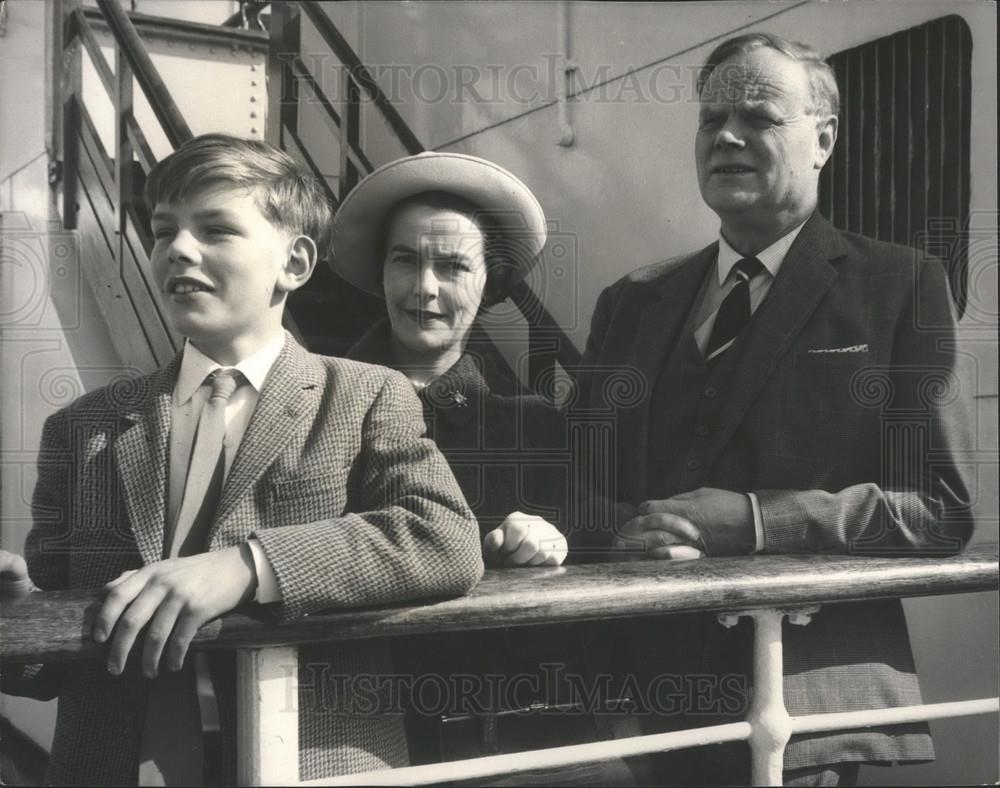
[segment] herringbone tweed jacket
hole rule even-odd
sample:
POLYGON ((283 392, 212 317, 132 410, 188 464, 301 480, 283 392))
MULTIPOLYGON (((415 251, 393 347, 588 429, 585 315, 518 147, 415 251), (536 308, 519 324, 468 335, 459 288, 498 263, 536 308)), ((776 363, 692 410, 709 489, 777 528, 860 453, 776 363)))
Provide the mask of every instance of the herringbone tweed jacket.
MULTIPOLYGON (((283 599, 272 607, 282 623, 322 609, 384 604, 407 599, 465 593, 477 583, 483 570, 477 527, 446 462, 425 432, 420 404, 404 376, 381 367, 309 354, 289 336, 265 383, 229 475, 208 538, 207 550, 223 549, 257 537, 274 569, 283 599)), ((25 549, 31 578, 40 589, 96 589, 125 571, 160 560, 164 532, 170 403, 181 356, 164 369, 127 385, 98 389, 50 417, 44 428, 34 502, 34 524, 25 549)), ((59 784, 135 784, 148 686, 135 660, 119 678, 108 675, 102 662, 28 667, 18 673, 5 670, 4 691, 60 699, 48 781, 59 784)), ((407 763, 407 753, 401 715, 394 713, 351 715, 351 696, 324 692, 324 683, 339 674, 388 672, 391 664, 384 641, 300 648, 299 731, 301 780, 407 763)), ((225 778, 235 778, 235 664, 231 653, 212 656, 212 673, 219 704, 225 778)))

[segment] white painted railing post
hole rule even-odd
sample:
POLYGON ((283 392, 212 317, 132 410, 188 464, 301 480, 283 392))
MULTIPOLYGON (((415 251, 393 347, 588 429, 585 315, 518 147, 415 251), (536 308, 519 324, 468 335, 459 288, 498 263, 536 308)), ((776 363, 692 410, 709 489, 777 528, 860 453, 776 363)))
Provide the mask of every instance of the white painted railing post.
POLYGON ((717 618, 723 626, 730 627, 736 624, 740 616, 751 616, 755 626, 753 695, 747 719, 751 727, 749 740, 752 761, 751 784, 755 786, 783 785, 783 756, 793 728, 793 722, 784 704, 783 693, 783 657, 782 620, 787 613, 792 624, 807 625, 818 607, 811 607, 797 610, 762 609, 721 615, 717 618))
POLYGON ((291 785, 299 783, 298 676, 298 655, 295 646, 254 649, 238 649, 236 653, 237 675, 237 781, 239 785, 256 786, 291 785))
POLYGON ((752 729, 749 741, 752 758, 751 784, 755 786, 782 785, 784 751, 791 734, 791 720, 783 702, 783 657, 782 626, 783 612, 775 610, 759 610, 751 613, 755 626, 753 696, 748 717, 752 729))

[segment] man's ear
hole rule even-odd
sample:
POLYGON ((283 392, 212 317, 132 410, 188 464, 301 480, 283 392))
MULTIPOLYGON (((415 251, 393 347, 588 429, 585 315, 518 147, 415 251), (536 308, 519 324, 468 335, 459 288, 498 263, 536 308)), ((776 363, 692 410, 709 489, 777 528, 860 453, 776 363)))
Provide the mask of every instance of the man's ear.
POLYGON ((828 160, 831 155, 837 138, 838 126, 838 117, 835 115, 831 115, 818 122, 817 129, 818 134, 817 138, 816 157, 814 167, 818 170, 822 168, 828 160))
POLYGON ((312 274, 317 261, 317 247, 315 243, 310 237, 303 235, 298 235, 291 242, 287 259, 279 274, 276 286, 278 291, 287 293, 296 290, 305 284, 312 274))

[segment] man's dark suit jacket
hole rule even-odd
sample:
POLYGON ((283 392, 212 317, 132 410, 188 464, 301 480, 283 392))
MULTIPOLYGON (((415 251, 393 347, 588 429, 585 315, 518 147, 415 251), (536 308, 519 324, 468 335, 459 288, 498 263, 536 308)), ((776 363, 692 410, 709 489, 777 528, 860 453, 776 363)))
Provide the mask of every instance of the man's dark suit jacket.
MULTIPOLYGON (((220 550, 257 537, 274 570, 283 599, 269 607, 282 624, 325 608, 377 605, 414 598, 465 593, 480 579, 483 567, 476 523, 443 456, 427 437, 419 403, 407 379, 383 367, 309 354, 289 336, 267 378, 228 476, 205 549, 220 550)), ((126 571, 160 560, 164 535, 171 397, 180 365, 180 354, 168 366, 147 377, 93 391, 49 418, 44 427, 33 503, 34 523, 25 554, 32 581, 44 590, 97 588, 126 571)), ((135 785, 148 687, 133 654, 122 676, 109 676, 102 661, 26 666, 19 672, 4 670, 3 692, 60 698, 47 784, 135 785)), ((336 676, 390 673, 391 665, 385 641, 306 645, 299 648, 299 768, 301 780, 408 764, 401 713, 370 713, 371 694, 354 702, 350 683, 340 685, 336 676)), ((218 701, 225 782, 235 781, 236 690, 234 653, 209 653, 218 701)))
MULTIPOLYGON (((706 365, 693 337, 692 320, 705 281, 717 258, 717 242, 696 253, 637 270, 603 291, 597 304, 582 369, 582 405, 615 413, 616 449, 609 498, 630 505, 704 487, 756 493, 760 501, 766 553, 941 554, 958 552, 972 534, 968 490, 961 465, 970 427, 955 369, 955 326, 944 269, 909 249, 838 231, 817 214, 805 224, 751 323, 714 369, 706 365), (620 405, 621 367, 641 382, 627 406, 620 405)), ((825 606, 807 627, 785 625, 785 700, 791 715, 917 704, 921 702, 901 603, 891 600, 825 606)), ((924 725, 795 737, 786 750, 785 769, 845 761, 933 758, 933 749, 924 725)), ((662 633, 639 648, 654 673, 688 669, 712 674, 747 669, 748 640, 738 632, 725 634, 705 617, 699 626, 680 625, 672 638, 670 620, 649 624, 662 633), (670 665, 667 646, 677 647, 678 665, 670 665)), ((688 719, 687 727, 710 722, 688 719)))

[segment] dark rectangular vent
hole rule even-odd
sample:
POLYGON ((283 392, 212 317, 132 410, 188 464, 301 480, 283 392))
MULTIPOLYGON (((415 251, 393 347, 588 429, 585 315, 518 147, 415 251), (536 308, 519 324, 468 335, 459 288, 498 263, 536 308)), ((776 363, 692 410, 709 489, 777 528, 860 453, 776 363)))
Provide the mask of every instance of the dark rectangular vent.
POLYGON ((970 205, 971 33, 962 17, 950 15, 833 55, 829 60, 835 71, 841 94, 840 132, 833 156, 821 175, 819 209, 836 227, 882 240, 918 247, 947 261, 954 299, 962 313, 967 297, 968 226, 970 205))

